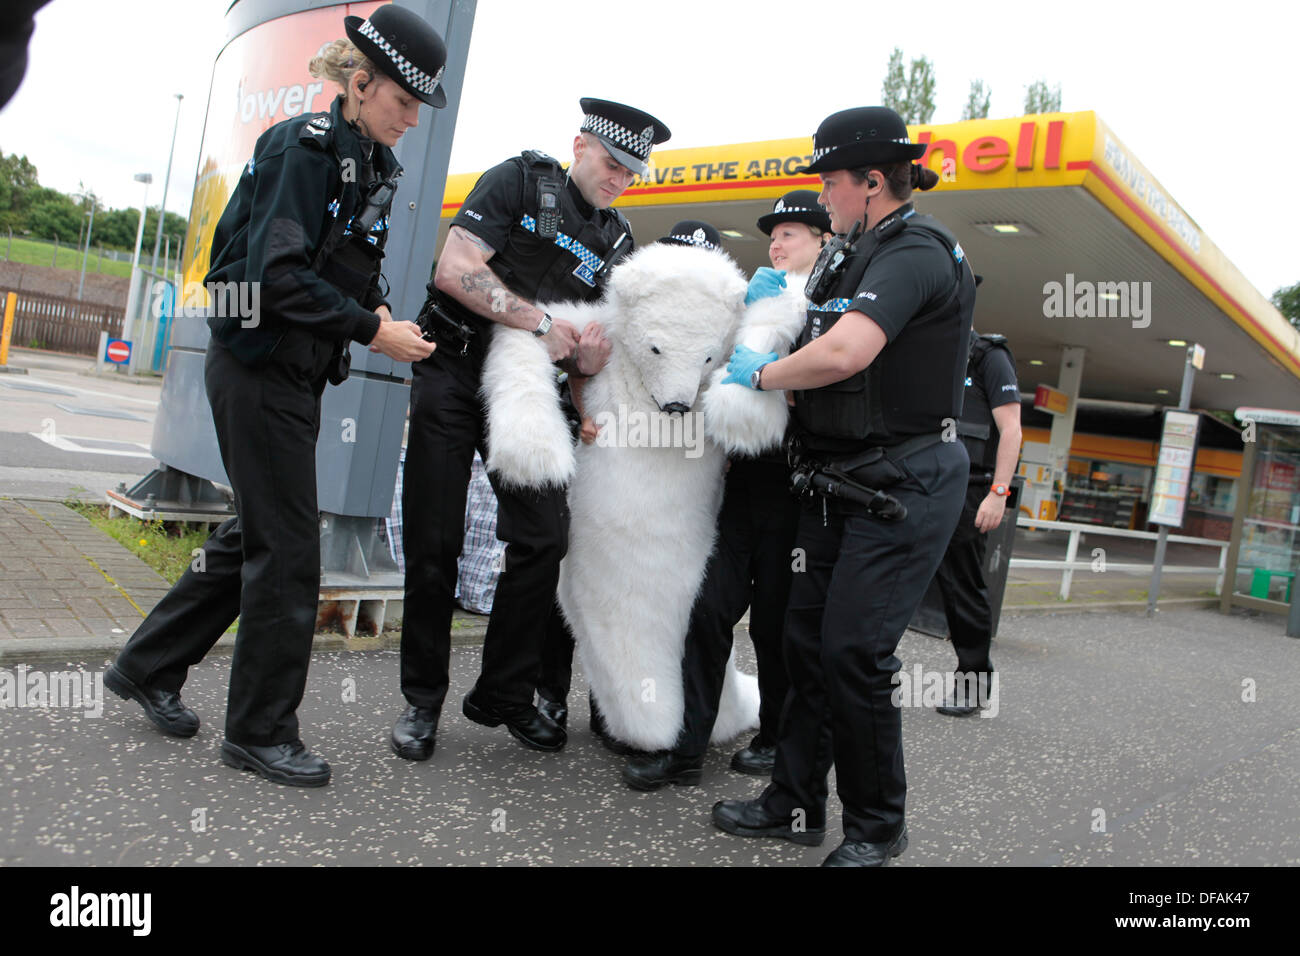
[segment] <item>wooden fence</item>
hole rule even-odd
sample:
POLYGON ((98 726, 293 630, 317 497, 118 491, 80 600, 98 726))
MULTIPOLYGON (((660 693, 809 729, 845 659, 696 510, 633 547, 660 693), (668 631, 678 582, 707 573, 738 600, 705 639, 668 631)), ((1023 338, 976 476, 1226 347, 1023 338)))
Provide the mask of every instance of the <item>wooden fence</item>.
MULTIPOLYGON (((124 310, 110 306, 80 301, 75 298, 48 295, 34 292, 18 290, 14 325, 11 341, 13 347, 31 347, 92 356, 97 354, 100 332, 106 331, 111 339, 120 337, 124 319, 124 310)), ((0 289, 0 309, 9 290, 0 289)))

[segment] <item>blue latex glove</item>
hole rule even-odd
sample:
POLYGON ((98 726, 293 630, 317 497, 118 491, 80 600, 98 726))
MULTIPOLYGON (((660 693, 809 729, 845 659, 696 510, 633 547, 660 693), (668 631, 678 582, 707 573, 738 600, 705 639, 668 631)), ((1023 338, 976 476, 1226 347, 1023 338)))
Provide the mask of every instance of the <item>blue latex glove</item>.
POLYGON ((759 267, 749 283, 745 300, 746 306, 765 298, 779 295, 786 286, 785 270, 776 270, 769 267, 759 267))
POLYGON ((740 384, 751 388, 752 373, 763 366, 777 360, 778 356, 776 352, 761 353, 742 345, 736 345, 730 358, 727 367, 728 375, 722 380, 722 384, 731 383, 740 384))

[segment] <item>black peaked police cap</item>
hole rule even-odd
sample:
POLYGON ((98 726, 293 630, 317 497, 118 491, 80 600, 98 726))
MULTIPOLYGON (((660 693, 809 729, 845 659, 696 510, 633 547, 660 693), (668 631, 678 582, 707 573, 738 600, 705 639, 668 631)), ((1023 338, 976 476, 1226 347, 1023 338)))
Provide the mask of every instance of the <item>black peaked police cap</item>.
POLYGON ((447 100, 440 83, 447 59, 447 50, 443 39, 427 22, 411 11, 393 4, 387 4, 376 9, 367 20, 354 16, 345 17, 344 24, 349 39, 378 69, 398 83, 404 90, 434 108, 445 107, 447 100))
POLYGON ((757 221, 757 228, 769 237, 777 224, 787 222, 804 223, 817 228, 823 232, 832 232, 830 214, 818 204, 818 192, 811 190, 792 190, 777 199, 772 212, 762 216, 757 221))
POLYGON ((692 220, 684 220, 674 225, 670 231, 670 235, 660 238, 657 242, 663 244, 695 246, 711 250, 721 249, 722 237, 718 230, 707 222, 692 220))
POLYGON ((813 137, 813 162, 808 166, 798 169, 798 173, 819 173, 842 169, 857 169, 876 164, 884 165, 919 159, 926 150, 925 144, 912 144, 902 118, 892 109, 878 106, 853 108, 832 114, 821 123, 813 137))
POLYGON ((615 160, 635 173, 645 176, 648 168, 646 163, 653 145, 667 141, 671 134, 666 125, 648 113, 623 104, 595 98, 582 98, 579 103, 584 115, 580 130, 596 136, 615 160))

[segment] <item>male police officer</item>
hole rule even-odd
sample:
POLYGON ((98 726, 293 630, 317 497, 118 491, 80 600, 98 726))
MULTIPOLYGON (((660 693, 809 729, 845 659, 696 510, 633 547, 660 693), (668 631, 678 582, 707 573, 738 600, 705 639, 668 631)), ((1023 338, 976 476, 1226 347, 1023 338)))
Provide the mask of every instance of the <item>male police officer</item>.
MULTIPOLYGON (((535 303, 598 298, 607 269, 631 251, 633 243, 627 220, 610 206, 645 168, 651 147, 668 139, 670 131, 655 117, 622 104, 589 98, 580 100, 585 116, 573 144, 574 160, 566 173, 552 157, 529 151, 484 173, 453 220, 435 275, 430 297, 441 301, 441 318, 426 308, 439 348, 428 361, 413 366, 410 430, 404 476, 405 605, 401 647, 401 683, 408 705, 392 732, 392 748, 401 757, 422 761, 432 754, 437 721, 448 689, 449 631, 471 460, 476 446, 486 459, 485 413, 477 392, 491 322, 533 331, 569 375, 592 376, 603 366, 611 347, 595 322, 580 335, 570 321, 544 313, 535 303)), ((491 727, 504 723, 523 745, 548 752, 563 748, 566 731, 534 707, 534 689, 555 684, 566 694, 572 643, 554 614, 559 565, 567 547, 568 514, 565 489, 521 490, 493 481, 499 505, 497 534, 507 547, 484 645, 482 673, 462 705, 467 718, 491 727)))
POLYGON ((987 535, 1006 518, 1015 521, 1015 514, 1006 516, 1006 505, 1018 458, 1021 439, 1019 390, 1013 360, 1002 335, 980 335, 972 331, 962 419, 958 429, 970 457, 970 475, 962 512, 935 577, 940 590, 951 640, 958 659, 954 696, 936 709, 948 716, 970 716, 988 703, 993 667, 989 655, 993 629, 992 612, 984 575, 987 535))
POLYGON ((937 220, 916 214, 909 201, 913 187, 930 188, 938 181, 934 172, 911 163, 923 153, 893 110, 877 107, 846 110, 826 118, 814 136, 814 162, 805 170, 822 174, 822 195, 836 233, 850 233, 827 244, 808 283, 808 321, 791 355, 781 360, 738 347, 729 365, 729 380, 756 388, 795 390, 794 412, 806 460, 795 474, 821 495, 807 500, 795 539, 807 566, 794 574, 786 618, 785 651, 791 684, 781 719, 772 784, 754 801, 721 801, 713 809, 714 824, 735 835, 780 837, 815 846, 824 839, 827 774, 834 761, 846 840, 826 861, 826 865, 881 865, 906 847, 901 717, 891 698, 896 646, 942 556, 960 510, 969 457, 960 442, 942 440, 961 411, 963 376, 974 302, 975 281, 959 244, 937 220))

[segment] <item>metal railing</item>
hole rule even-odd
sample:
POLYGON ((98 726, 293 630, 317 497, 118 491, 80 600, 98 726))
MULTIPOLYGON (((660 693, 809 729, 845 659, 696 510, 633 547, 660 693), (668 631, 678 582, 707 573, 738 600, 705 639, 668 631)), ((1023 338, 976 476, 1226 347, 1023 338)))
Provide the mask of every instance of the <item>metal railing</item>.
MULTIPOLYGON (((1073 575, 1076 570, 1092 570, 1096 560, 1078 559, 1079 539, 1084 534, 1156 541, 1159 533, 1107 527, 1083 523, 1036 519, 1022 515, 1017 518, 1017 527, 1022 528, 1065 532, 1069 534, 1065 560, 1011 557, 1008 563, 1010 569, 1060 569, 1062 573, 1059 599, 1068 601, 1073 575)), ((1215 595, 1221 594, 1226 572, 1228 541, 1169 534, 1167 542, 1213 547, 1220 549, 1215 595)), ((1115 562, 1106 560, 1104 566, 1106 570, 1150 573, 1153 569, 1153 563, 1115 562)), ((1209 566, 1167 565, 1162 566, 1162 574, 1197 573, 1203 574, 1217 570, 1209 566)))

